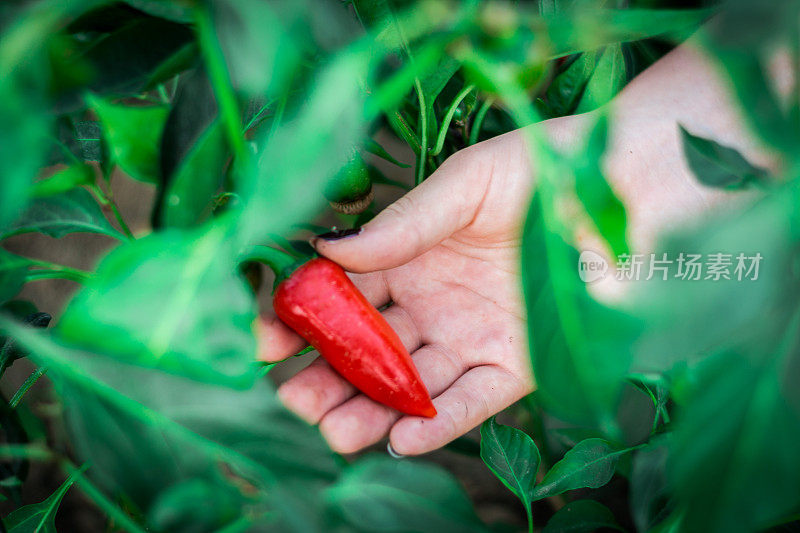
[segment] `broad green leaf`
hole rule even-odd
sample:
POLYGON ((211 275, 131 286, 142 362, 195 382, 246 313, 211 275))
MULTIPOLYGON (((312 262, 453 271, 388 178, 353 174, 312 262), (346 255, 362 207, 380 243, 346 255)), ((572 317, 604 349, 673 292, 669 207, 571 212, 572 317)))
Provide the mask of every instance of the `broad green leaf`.
POLYGON ((541 482, 534 490, 533 499, 537 500, 579 488, 598 488, 608 483, 613 475, 620 455, 622 451, 616 449, 603 439, 594 438, 582 441, 573 448, 558 462, 550 469, 541 482))
POLYGON ((707 186, 731 189, 738 189, 763 180, 767 177, 768 172, 764 169, 756 167, 747 161, 737 150, 722 145, 712 140, 693 135, 680 125, 681 135, 685 157, 690 168, 699 182, 707 186))
POLYGON ((122 234, 112 227, 92 195, 86 190, 82 188, 76 188, 62 193, 33 200, 28 207, 17 220, 6 227, 5 232, 0 232, 0 239, 4 239, 10 236, 24 233, 39 232, 54 238, 60 238, 70 233, 96 233, 119 239, 123 238, 122 234))
POLYGON ((594 223, 600 234, 609 245, 615 256, 629 252, 626 238, 627 226, 627 220, 625 208, 607 182, 602 170, 602 161, 607 143, 607 120, 603 117, 598 120, 589 136, 586 147, 573 166, 576 183, 576 192, 587 213, 594 223))
MULTIPOLYGON (((144 89, 153 79, 154 73, 176 53, 193 40, 193 34, 189 27, 159 18, 151 17, 138 17, 132 21, 94 40, 79 59, 91 68, 95 75, 88 85, 90 90, 101 95, 115 95, 134 94, 144 89)), ((140 133, 146 133, 147 129, 142 129, 140 133)))
POLYGON ((220 123, 214 123, 208 129, 186 157, 171 179, 166 190, 162 218, 166 227, 188 227, 196 224, 210 215, 214 197, 221 187, 224 177, 224 168, 229 158, 229 153, 225 139, 225 131, 220 123))
POLYGON ((31 265, 30 261, 0 248, 0 303, 3 303, 12 298, 17 294, 24 284, 28 269, 31 265))
POLYGON ((480 456, 484 463, 505 486, 520 499, 528 515, 531 503, 531 499, 541 458, 537 446, 529 435, 518 429, 498 424, 493 416, 481 425, 481 449, 480 456))
POLYGON ((622 45, 618 43, 607 46, 601 53, 591 76, 584 88, 578 105, 575 110, 576 114, 590 111, 598 108, 608 103, 620 92, 627 82, 627 75, 625 61, 622 51, 622 45))
POLYGON ((55 516, 62 499, 74 482, 72 475, 50 496, 40 503, 27 505, 16 510, 2 520, 8 533, 56 533, 55 522, 55 516))
POLYGON ((586 50, 592 50, 611 44, 638 40, 661 35, 678 40, 687 37, 715 12, 711 9, 683 10, 651 9, 615 9, 593 8, 585 5, 578 8, 567 9, 540 19, 554 49, 553 56, 557 57, 586 50))
POLYGON ((196 69, 182 76, 161 140, 160 165, 160 182, 157 221, 167 226, 187 227, 195 224, 209 215, 212 199, 220 188, 224 175, 224 169, 229 157, 224 129, 218 117, 218 108, 213 90, 204 69, 196 69))
MULTIPOLYGON (((258 0, 221 0, 213 4, 215 28, 228 66, 233 84, 248 94, 255 95, 265 94, 269 90, 276 94, 283 89, 301 58, 301 52, 293 37, 299 35, 300 27, 293 35, 286 32, 280 16, 287 17, 294 10, 288 5, 279 6, 258 0), (276 8, 285 12, 281 14, 276 12, 276 8), (270 27, 270 31, 263 30, 270 27)), ((304 3, 298 2, 297 8, 304 3)))
POLYGON ((370 59, 369 49, 359 45, 331 61, 318 77, 313 91, 293 120, 276 129, 259 156, 256 169, 241 179, 239 194, 248 201, 240 219, 241 229, 238 234, 249 241, 288 229, 294 223, 308 219, 323 203, 322 195, 308 195, 308 190, 321 190, 324 186, 346 162, 348 151, 364 137, 364 95, 358 81, 368 76, 370 59))
POLYGON ((538 196, 533 199, 524 230, 522 253, 523 264, 522 277, 527 309, 529 337, 534 371, 539 389, 537 393, 546 408, 568 421, 607 433, 614 431, 617 406, 632 356, 630 339, 638 337, 640 325, 633 317, 595 302, 587 293, 586 284, 578 278, 579 253, 545 225, 541 210, 541 201, 538 196))
POLYGON ((31 190, 33 197, 46 197, 66 192, 80 186, 88 185, 94 182, 94 172, 90 166, 79 163, 70 166, 59 171, 46 179, 36 182, 31 190))
POLYGON ((402 530, 422 532, 459 531, 487 531, 475 514, 469 500, 456 480, 448 473, 435 466, 417 462, 372 456, 363 459, 349 467, 337 482, 327 490, 327 496, 332 508, 338 512, 353 529, 369 531, 383 531, 402 530))
POLYGON ((617 522, 612 513, 607 507, 593 500, 578 500, 569 503, 563 507, 549 520, 542 533, 592 533, 602 529, 614 529, 620 531, 625 531, 617 522))
POLYGON ((157 183, 159 174, 158 157, 161 136, 169 109, 163 106, 134 107, 112 104, 98 97, 90 95, 87 99, 89 104, 98 116, 102 125, 104 138, 108 145, 113 160, 132 178, 149 183, 157 183))
POLYGON ((286 411, 278 401, 271 383, 261 379, 248 389, 238 390, 122 363, 112 357, 90 353, 4 321, 1 326, 29 350, 38 364, 49 366, 48 374, 63 402, 68 434, 77 454, 92 462, 88 474, 105 494, 114 499, 121 496, 134 504, 141 512, 164 525, 174 524, 167 510, 186 517, 192 502, 198 520, 209 515, 197 513, 198 506, 216 509, 211 519, 229 522, 246 518, 251 525, 269 521, 280 531, 314 531, 324 529, 312 505, 322 497, 318 491, 334 480, 340 468, 317 431, 286 411), (197 490, 183 483, 201 482, 212 490, 197 490), (198 498, 191 502, 184 495, 188 490, 198 498), (302 494, 306 501, 299 501, 293 494, 302 494))
POLYGON ((137 363, 216 382, 246 383, 251 380, 256 348, 251 326, 256 316, 252 295, 237 274, 232 238, 223 225, 195 233, 165 232, 132 242, 113 251, 99 265, 96 277, 70 302, 60 321, 59 330, 66 338, 94 349, 137 363))

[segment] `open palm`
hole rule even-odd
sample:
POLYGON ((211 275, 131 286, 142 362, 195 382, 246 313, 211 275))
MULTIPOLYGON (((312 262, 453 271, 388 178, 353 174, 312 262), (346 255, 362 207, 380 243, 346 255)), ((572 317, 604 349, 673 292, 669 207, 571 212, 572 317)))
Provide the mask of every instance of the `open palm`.
MULTIPOLYGON (((286 406, 311 423, 317 423, 333 450, 350 454, 389 435, 393 449, 402 454, 420 454, 439 447, 461 435, 534 389, 529 364, 519 278, 519 252, 521 228, 533 181, 520 133, 512 133, 486 142, 452 156, 432 177, 382 212, 357 235, 334 240, 317 239, 314 244, 319 253, 341 264, 351 275, 354 282, 376 307, 392 304, 382 312, 411 354, 439 414, 431 419, 405 415, 377 403, 357 391, 320 358, 281 386, 279 393, 286 406)), ((279 361, 305 344, 274 317, 264 317, 261 358, 279 361)))

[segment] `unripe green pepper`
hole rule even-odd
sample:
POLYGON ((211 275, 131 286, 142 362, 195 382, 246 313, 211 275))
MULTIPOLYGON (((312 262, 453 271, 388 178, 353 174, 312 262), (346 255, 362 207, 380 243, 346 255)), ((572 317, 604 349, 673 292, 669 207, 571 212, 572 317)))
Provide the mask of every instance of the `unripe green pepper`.
POLYGON ((350 160, 328 184, 323 193, 335 211, 346 214, 359 214, 365 211, 373 199, 373 195, 371 179, 366 165, 359 153, 354 150, 350 160))

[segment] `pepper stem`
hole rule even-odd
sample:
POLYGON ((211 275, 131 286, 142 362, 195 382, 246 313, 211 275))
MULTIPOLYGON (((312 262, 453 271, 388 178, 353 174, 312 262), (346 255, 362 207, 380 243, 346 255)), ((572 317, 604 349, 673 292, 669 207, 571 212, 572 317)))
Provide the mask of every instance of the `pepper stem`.
POLYGON ((251 248, 249 252, 245 254, 243 261, 256 261, 267 265, 273 272, 276 278, 273 287, 276 288, 281 282, 287 278, 301 265, 306 262, 307 258, 303 259, 299 259, 281 250, 269 246, 257 245, 251 248))

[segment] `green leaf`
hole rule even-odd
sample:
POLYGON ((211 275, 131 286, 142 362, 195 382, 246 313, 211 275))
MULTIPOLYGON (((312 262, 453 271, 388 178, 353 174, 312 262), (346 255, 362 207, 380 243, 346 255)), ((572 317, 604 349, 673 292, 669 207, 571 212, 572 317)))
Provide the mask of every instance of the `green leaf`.
POLYGON ((617 522, 612 513, 607 507, 593 500, 578 500, 569 503, 563 507, 549 520, 542 533, 592 533, 601 529, 614 529, 620 531, 625 531, 617 522))
POLYGON ((2 521, 9 533, 56 533, 55 524, 55 516, 62 499, 74 482, 74 476, 70 476, 54 493, 41 503, 28 505, 15 510, 2 521))
POLYGON ((15 296, 24 285, 26 276, 28 269, 31 265, 30 261, 0 248, 0 303, 6 302, 15 296))
MULTIPOLYGON (((98 94, 115 96, 133 94, 143 90, 153 79, 159 68, 176 53, 193 40, 193 33, 187 26, 174 23, 160 18, 146 17, 137 18, 108 33, 101 34, 80 57, 81 61, 88 65, 96 75, 89 84, 89 89, 98 94)), ((150 134, 144 127, 140 132, 150 134)))
POLYGON ((0 233, 0 239, 4 239, 10 236, 24 233, 39 232, 54 238, 60 238, 70 233, 96 233, 123 240, 122 234, 113 228, 103 213, 92 195, 86 190, 82 188, 76 188, 56 195, 35 199, 15 222, 9 225, 4 232, 0 233))
POLYGON ((586 148, 582 153, 579 160, 573 166, 575 174, 577 195, 602 237, 607 242, 616 256, 629 252, 626 236, 627 228, 627 220, 625 208, 609 185, 603 174, 601 165, 607 142, 607 120, 603 117, 598 120, 589 136, 586 148))
POLYGON ((531 437, 521 430, 498 424, 494 416, 481 425, 481 443, 480 456, 484 463, 505 486, 520 499, 530 520, 530 511, 531 499, 541 458, 538 448, 531 437))
POLYGON ((600 51, 588 51, 581 54, 570 63, 568 67, 554 78, 548 87, 545 96, 547 115, 550 118, 565 116, 573 113, 579 102, 584 90, 594 71, 597 60, 601 53, 600 51))
POLYGON ((575 111, 576 114, 590 111, 598 108, 608 103, 620 92, 627 82, 627 72, 621 44, 617 43, 608 46, 601 53, 591 76, 583 91, 578 105, 575 111))
POLYGON ((270 381, 261 379, 248 389, 238 390, 121 363, 111 358, 86 351, 3 321, 1 326, 29 350, 37 363, 50 367, 48 374, 63 402, 68 435, 76 453, 93 464, 88 474, 108 497, 129 501, 146 516, 167 526, 175 516, 189 516, 187 490, 197 497, 193 502, 197 522, 208 516, 219 528, 236 521, 262 530, 269 521, 277 531, 315 531, 324 529, 313 506, 324 486, 334 480, 340 468, 318 432, 285 410, 278 401, 270 381), (184 484, 193 481, 201 482, 212 490, 198 490, 184 484), (206 507, 215 512, 201 513, 196 509, 206 507), (303 502, 293 494, 303 494, 303 502))
POLYGON ((373 456, 361 460, 348 468, 337 482, 327 490, 328 501, 353 529, 371 531, 383 531, 402 530, 422 532, 459 531, 487 531, 475 514, 469 500, 456 480, 444 470, 424 463, 373 456))
POLYGON ((368 139, 365 146, 366 151, 398 166, 402 168, 409 168, 410 165, 402 163, 395 158, 385 150, 382 146, 372 139, 368 139))
POLYGON ((31 192, 34 197, 46 197, 66 192, 80 186, 93 184, 94 180, 94 171, 90 166, 79 163, 70 166, 59 171, 46 179, 36 182, 32 188, 31 192))
POLYGON ((738 189, 743 188, 753 183, 759 183, 767 177, 768 171, 750 164, 737 150, 721 145, 714 141, 690 134, 686 129, 680 126, 681 135, 685 157, 690 168, 700 183, 708 186, 732 189, 738 189))
POLYGON ((214 197, 222 185, 224 174, 223 170, 229 159, 229 153, 225 138, 225 132, 221 123, 216 122, 207 130, 188 154, 172 178, 166 191, 162 216, 165 227, 188 227, 199 223, 210 215, 214 197))
POLYGON ((203 69, 195 69, 181 78, 176 94, 174 104, 166 123, 161 141, 160 164, 161 179, 160 196, 156 218, 159 223, 168 226, 187 227, 198 223, 210 214, 212 200, 221 186, 229 154, 221 121, 217 118, 219 114, 215 96, 207 76, 203 69))
POLYGON ((103 127, 103 135, 109 147, 112 158, 128 175, 137 180, 150 183, 157 183, 159 174, 158 157, 161 136, 168 112, 168 108, 164 106, 134 107, 112 104, 100 98, 89 95, 86 100, 98 116, 103 127))
POLYGON ((607 441, 597 438, 592 438, 580 442, 565 455, 563 459, 556 463, 548 472, 534 491, 533 499, 537 500, 579 488, 598 488, 606 484, 613 476, 620 454, 625 452, 613 448, 607 441))
POLYGON ((671 433, 646 448, 636 452, 633 458, 630 479, 630 506, 633 519, 638 531, 650 531, 659 523, 665 520, 674 507, 674 503, 671 499, 672 489, 668 475, 667 464, 671 433))
POLYGON ((83 345, 143 365, 152 366, 214 382, 228 382, 241 385, 251 381, 256 349, 251 327, 256 315, 252 296, 237 273, 232 238, 223 225, 195 233, 165 232, 132 242, 113 251, 99 265, 96 277, 70 302, 60 321, 59 330, 66 338, 83 345))

